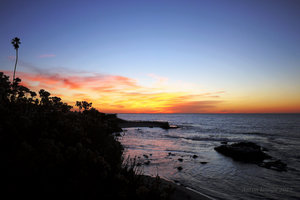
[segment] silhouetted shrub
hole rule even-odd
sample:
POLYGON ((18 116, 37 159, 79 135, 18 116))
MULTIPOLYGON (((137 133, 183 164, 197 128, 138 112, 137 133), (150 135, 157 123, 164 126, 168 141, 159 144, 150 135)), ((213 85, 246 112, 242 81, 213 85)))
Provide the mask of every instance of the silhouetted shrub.
POLYGON ((51 94, 43 89, 39 91, 39 99, 36 93, 20 84, 21 80, 16 78, 13 85, 9 82, 9 77, 0 72, 0 154, 1 162, 0 169, 1 195, 9 194, 11 198, 15 197, 47 198, 76 198, 93 199, 97 198, 108 199, 147 199, 151 198, 162 199, 167 197, 153 184, 146 184, 132 168, 122 166, 123 160, 122 156, 123 148, 112 133, 120 130, 117 116, 102 113, 91 107, 91 103, 83 102, 79 104, 84 108, 84 112, 71 111, 72 106, 62 102, 60 97, 51 97, 51 94))

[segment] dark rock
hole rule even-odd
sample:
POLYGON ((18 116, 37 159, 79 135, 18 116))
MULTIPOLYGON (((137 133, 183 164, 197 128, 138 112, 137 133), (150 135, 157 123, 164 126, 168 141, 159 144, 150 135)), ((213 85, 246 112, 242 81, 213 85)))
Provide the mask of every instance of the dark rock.
POLYGON ((252 163, 254 163, 261 167, 278 171, 287 171, 287 165, 281 161, 273 158, 269 155, 263 151, 267 151, 267 149, 256 144, 252 142, 238 142, 240 143, 236 143, 229 145, 222 145, 214 148, 216 151, 224 155, 232 158, 235 160, 252 163))
POLYGON ((183 169, 180 165, 178 168, 177 166, 177 170, 180 171, 183 169))
POLYGON ((236 143, 229 145, 222 145, 214 148, 216 151, 226 156, 228 156, 236 160, 247 162, 260 162, 264 160, 264 159, 268 159, 272 157, 262 151, 260 146, 252 142, 238 142, 240 143, 236 143))
POLYGON ((178 158, 178 161, 183 162, 183 159, 182 158, 178 158))
POLYGON ((198 156, 197 155, 193 155, 192 158, 196 159, 198 156))
POLYGON ((228 142, 226 141, 222 141, 221 144, 228 144, 228 142))
POLYGON ((258 164, 259 166, 270 169, 278 171, 287 171, 287 165, 280 160, 277 160, 273 161, 265 161, 261 163, 258 164))
POLYGON ((202 164, 207 164, 209 162, 201 161, 203 162, 199 162, 202 164))
POLYGON ((168 122, 158 121, 130 121, 118 119, 120 120, 117 122, 119 127, 122 128, 139 127, 148 127, 150 128, 157 127, 165 129, 172 129, 179 128, 178 126, 174 125, 169 125, 169 123, 168 122))
POLYGON ((148 159, 150 157, 148 155, 144 154, 143 156, 148 159))
POLYGON ((150 163, 150 161, 148 159, 147 161, 143 163, 146 165, 149 165, 150 163))
POLYGON ((175 154, 174 154, 170 152, 169 151, 168 156, 175 156, 175 154))

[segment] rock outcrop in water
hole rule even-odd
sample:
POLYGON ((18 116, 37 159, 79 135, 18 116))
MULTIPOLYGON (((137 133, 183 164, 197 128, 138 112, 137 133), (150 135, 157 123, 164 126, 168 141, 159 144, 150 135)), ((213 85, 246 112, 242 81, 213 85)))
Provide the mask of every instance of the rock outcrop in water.
POLYGON ((286 164, 279 160, 277 160, 273 158, 269 155, 264 152, 266 149, 252 142, 240 142, 229 145, 230 144, 224 144, 214 148, 216 151, 224 155, 232 158, 235 160, 244 162, 253 163, 257 164, 257 165, 265 168, 272 169, 278 171, 286 171, 286 164))
POLYGON ((279 171, 287 171, 286 167, 288 166, 280 160, 267 160, 269 161, 264 161, 260 163, 258 163, 258 166, 263 167, 265 168, 274 170, 279 171))
POLYGON ((179 127, 175 125, 171 125, 167 122, 159 121, 131 121, 123 120, 119 119, 118 124, 120 128, 124 128, 139 127, 147 127, 151 128, 156 127, 166 129, 170 129, 179 128, 179 127))
POLYGON ((222 145, 219 146, 214 148, 216 151, 222 154, 234 158, 232 159, 248 162, 259 162, 265 160, 263 159, 267 159, 271 158, 270 156, 263 152, 260 146, 252 142, 238 142, 240 143, 235 143, 230 145, 226 144, 222 145))

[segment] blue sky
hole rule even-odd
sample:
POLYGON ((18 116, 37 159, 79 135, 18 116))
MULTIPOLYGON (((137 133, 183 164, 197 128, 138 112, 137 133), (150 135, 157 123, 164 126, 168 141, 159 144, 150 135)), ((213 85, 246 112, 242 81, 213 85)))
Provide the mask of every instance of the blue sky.
POLYGON ((125 1, 32 1, 2 0, 0 6, 0 22, 1 26, 0 35, 0 70, 11 70, 13 62, 9 57, 15 53, 10 43, 11 39, 16 36, 21 38, 20 55, 20 71, 33 70, 27 66, 33 66, 41 70, 54 70, 63 69, 76 72, 84 70, 93 73, 119 75, 136 79, 142 84, 147 84, 149 80, 148 74, 155 74, 172 80, 193 83, 204 89, 217 91, 224 90, 228 93, 242 96, 241 92, 249 93, 260 88, 265 88, 262 93, 274 87, 287 91, 291 90, 289 96, 296 92, 300 84, 300 1, 294 0, 258 0, 240 1, 236 0, 220 1, 189 0, 149 1, 145 0, 125 1))

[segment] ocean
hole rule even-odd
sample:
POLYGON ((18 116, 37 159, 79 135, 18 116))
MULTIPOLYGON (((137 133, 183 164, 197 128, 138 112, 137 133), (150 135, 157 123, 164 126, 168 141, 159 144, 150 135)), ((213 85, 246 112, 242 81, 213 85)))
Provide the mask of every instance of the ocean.
POLYGON ((155 176, 158 175, 163 178, 192 189, 215 199, 300 199, 300 114, 118 114, 118 117, 128 120, 163 121, 167 121, 172 125, 177 125, 181 128, 165 130, 160 128, 126 128, 119 140, 125 146, 124 157, 136 158, 137 162, 141 164, 140 169, 145 175, 155 176), (282 161, 287 164, 287 172, 281 172, 261 167, 257 165, 235 161, 216 152, 213 148, 219 145, 223 141, 227 141, 229 144, 234 142, 247 141, 254 142, 263 147, 268 149, 267 153, 273 157, 282 161))

